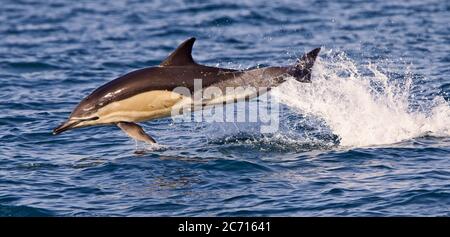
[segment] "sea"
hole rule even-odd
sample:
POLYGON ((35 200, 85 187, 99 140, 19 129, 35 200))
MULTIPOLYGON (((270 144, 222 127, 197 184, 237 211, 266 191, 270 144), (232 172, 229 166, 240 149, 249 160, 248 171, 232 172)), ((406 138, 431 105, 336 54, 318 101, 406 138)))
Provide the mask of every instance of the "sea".
MULTIPOLYGON (((430 0, 360 0, 325 1, 295 0, 270 1, 128 0, 65 1, 60 0, 0 0, 0 216, 450 216, 450 1, 430 0), (303 83, 290 79, 268 93, 277 102, 275 131, 262 132, 260 122, 242 121, 180 121, 171 117, 139 123, 159 144, 155 147, 136 143, 115 126, 96 126, 76 129, 54 136, 51 130, 66 120, 79 101, 100 86, 133 70, 157 65, 182 42, 191 37, 197 37, 192 56, 199 63, 211 66, 245 70, 258 67, 291 65, 306 52, 321 46, 321 51, 313 68, 311 83, 303 83)), ((246 111, 258 106, 258 99, 254 99, 245 106, 237 108, 246 111)))

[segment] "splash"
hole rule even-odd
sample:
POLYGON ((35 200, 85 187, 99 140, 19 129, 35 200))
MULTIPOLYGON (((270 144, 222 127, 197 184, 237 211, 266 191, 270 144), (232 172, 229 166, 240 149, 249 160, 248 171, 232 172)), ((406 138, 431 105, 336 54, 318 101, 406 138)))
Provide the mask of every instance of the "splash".
POLYGON ((163 151, 168 149, 168 146, 166 145, 158 144, 160 143, 148 144, 143 142, 139 142, 135 140, 135 149, 134 154, 138 155, 142 155, 155 151, 163 151), (142 148, 141 146, 142 143, 142 148))
POLYGON ((339 136, 341 146, 357 147, 390 144, 425 135, 436 136, 450 136, 450 108, 448 103, 440 96, 419 102, 415 94, 411 92, 413 81, 408 69, 401 80, 391 78, 380 70, 378 66, 372 64, 360 66, 341 53, 335 54, 329 52, 318 60, 315 66, 313 76, 313 83, 305 84, 290 80, 272 92, 281 102, 306 115, 320 118, 332 131, 335 135, 339 136))

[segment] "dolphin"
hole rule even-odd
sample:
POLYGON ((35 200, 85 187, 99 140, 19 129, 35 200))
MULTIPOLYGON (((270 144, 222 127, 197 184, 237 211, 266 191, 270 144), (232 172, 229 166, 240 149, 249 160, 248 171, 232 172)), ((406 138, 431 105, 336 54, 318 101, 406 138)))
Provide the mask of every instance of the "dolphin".
POLYGON ((204 102, 201 107, 214 104, 232 101, 236 102, 239 96, 243 96, 247 99, 254 98, 280 84, 291 76, 300 82, 311 82, 311 71, 320 49, 319 47, 300 57, 294 65, 286 66, 267 67, 243 70, 239 70, 207 66, 199 64, 192 58, 192 49, 196 38, 190 38, 181 43, 160 65, 136 70, 119 77, 97 88, 77 105, 67 120, 52 131, 55 135, 71 129, 97 125, 116 125, 133 139, 151 144, 157 142, 136 123, 170 116, 173 109, 186 103, 193 103, 192 96, 188 96, 182 93, 177 93, 175 88, 182 87, 187 89, 193 95, 201 89, 216 87, 223 90, 228 87, 251 86, 259 88, 269 88, 265 90, 260 90, 242 95, 237 95, 232 98, 223 97, 204 102), (196 88, 194 79, 202 79, 202 84, 200 88, 196 88))

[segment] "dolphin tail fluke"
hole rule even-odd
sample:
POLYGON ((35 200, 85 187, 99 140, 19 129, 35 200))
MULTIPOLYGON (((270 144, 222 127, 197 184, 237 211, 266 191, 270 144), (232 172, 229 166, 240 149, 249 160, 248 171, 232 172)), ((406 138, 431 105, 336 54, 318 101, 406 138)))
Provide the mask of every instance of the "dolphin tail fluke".
POLYGON ((299 58, 296 64, 290 68, 289 73, 292 76, 298 81, 301 82, 307 82, 307 83, 311 82, 311 76, 312 68, 320 51, 321 48, 317 48, 299 58))
POLYGON ((142 141, 147 143, 150 144, 155 144, 156 142, 153 138, 144 131, 143 128, 135 123, 129 122, 120 122, 116 125, 129 136, 134 139, 138 141, 142 141))

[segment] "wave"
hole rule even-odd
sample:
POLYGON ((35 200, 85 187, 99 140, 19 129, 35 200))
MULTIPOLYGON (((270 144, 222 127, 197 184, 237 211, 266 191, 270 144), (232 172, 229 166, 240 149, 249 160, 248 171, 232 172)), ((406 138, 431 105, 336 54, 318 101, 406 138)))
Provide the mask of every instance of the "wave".
POLYGON ((436 96, 432 98, 419 98, 413 91, 413 77, 407 68, 402 77, 395 77, 383 72, 376 64, 359 65, 342 53, 336 53, 329 50, 319 59, 314 67, 313 74, 313 82, 309 84, 299 83, 291 79, 274 90, 273 94, 283 103, 287 105, 292 109, 308 116, 321 119, 335 135, 340 137, 340 146, 355 147, 390 144, 422 136, 450 136, 450 109, 449 105, 442 96, 436 96))
POLYGON ((24 206, 20 205, 18 206, 0 205, 0 216, 7 217, 39 217, 52 216, 54 215, 52 211, 45 209, 28 206, 24 206))

